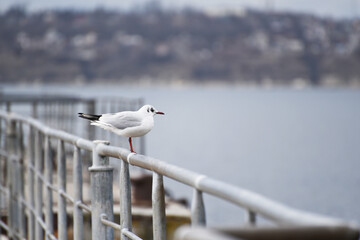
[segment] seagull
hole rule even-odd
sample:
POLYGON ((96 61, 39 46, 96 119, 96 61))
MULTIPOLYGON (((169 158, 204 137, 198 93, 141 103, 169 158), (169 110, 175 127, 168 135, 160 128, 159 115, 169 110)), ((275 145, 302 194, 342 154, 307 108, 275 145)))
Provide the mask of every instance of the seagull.
POLYGON ((156 110, 153 106, 149 105, 145 105, 137 111, 125 111, 114 113, 108 113, 99 115, 80 113, 78 113, 80 118, 83 118, 91 121, 91 125, 97 126, 121 136, 128 137, 129 139, 130 148, 131 152, 136 153, 133 149, 132 142, 132 137, 138 137, 143 136, 153 129, 154 125, 154 115, 161 114, 159 115, 164 115, 164 113, 156 110))

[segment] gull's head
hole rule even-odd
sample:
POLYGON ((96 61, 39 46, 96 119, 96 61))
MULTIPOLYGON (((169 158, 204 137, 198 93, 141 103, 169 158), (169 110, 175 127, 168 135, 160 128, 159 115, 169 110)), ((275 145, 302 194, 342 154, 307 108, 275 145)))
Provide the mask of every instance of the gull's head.
POLYGON ((138 110, 138 111, 144 114, 145 115, 149 115, 153 116, 157 114, 164 115, 164 113, 156 110, 153 106, 149 105, 145 105, 138 110))

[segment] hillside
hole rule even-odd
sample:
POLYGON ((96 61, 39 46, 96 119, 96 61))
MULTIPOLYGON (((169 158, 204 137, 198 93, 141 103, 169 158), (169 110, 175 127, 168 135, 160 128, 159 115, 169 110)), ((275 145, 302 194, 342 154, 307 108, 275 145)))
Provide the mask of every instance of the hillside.
POLYGON ((309 15, 289 13, 268 13, 249 10, 226 12, 201 12, 189 9, 176 11, 164 10, 156 6, 144 8, 138 11, 126 12, 118 12, 99 9, 94 11, 84 12, 68 10, 59 10, 30 13, 17 6, 0 15, 0 79, 1 83, 31 82, 35 81, 45 83, 82 81, 89 82, 99 80, 124 82, 154 79, 165 82, 180 79, 199 82, 214 81, 226 82, 291 84, 298 81, 315 85, 331 83, 344 85, 353 84, 360 85, 360 20, 337 20, 317 17, 309 15))

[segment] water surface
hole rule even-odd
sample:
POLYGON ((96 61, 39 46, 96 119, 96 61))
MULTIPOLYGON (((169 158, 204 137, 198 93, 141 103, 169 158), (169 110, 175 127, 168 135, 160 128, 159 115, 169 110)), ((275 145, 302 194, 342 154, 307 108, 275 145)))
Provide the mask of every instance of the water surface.
MULTIPOLYGON (((149 155, 168 162, 256 192, 295 208, 360 222, 359 192, 360 180, 359 171, 360 165, 360 91, 343 89, 309 89, 305 90, 273 89, 209 88, 192 87, 179 89, 163 87, 143 87, 83 86, 81 87, 40 87, 30 89, 6 88, 5 91, 26 91, 42 93, 64 93, 83 96, 115 96, 144 97, 147 103, 154 105, 159 110, 165 112, 166 116, 156 116, 155 127, 147 136, 147 151, 149 155)), ((205 195, 208 224, 239 224, 243 222, 243 211, 232 205, 205 195)), ((185 197, 191 200, 191 188, 180 185, 170 180, 166 180, 165 185, 175 197, 185 197)))

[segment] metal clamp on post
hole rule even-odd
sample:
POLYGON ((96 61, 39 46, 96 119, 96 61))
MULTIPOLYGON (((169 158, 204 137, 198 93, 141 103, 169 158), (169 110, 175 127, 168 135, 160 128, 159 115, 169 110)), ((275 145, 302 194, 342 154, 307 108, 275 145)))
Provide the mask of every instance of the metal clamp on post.
POLYGON ((128 157, 127 155, 127 161, 130 165, 131 164, 130 159, 132 156, 136 154, 137 153, 130 152, 132 153, 129 153, 128 157))
POLYGON ((108 157, 105 157, 98 154, 97 148, 100 144, 104 144, 109 145, 109 142, 103 141, 94 141, 93 157, 93 161, 92 165, 89 169, 91 177, 91 192, 92 228, 92 239, 102 239, 109 240, 114 238, 114 231, 112 227, 108 227, 101 222, 101 217, 104 213, 106 215, 109 221, 113 221, 113 193, 112 189, 113 185, 113 167, 109 166, 109 161, 108 157))

